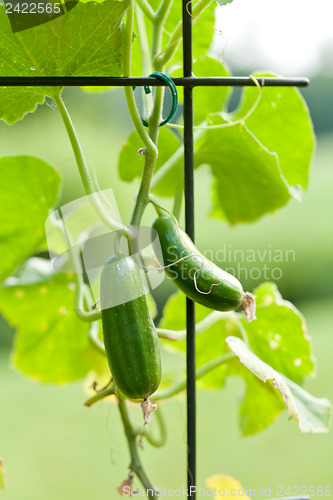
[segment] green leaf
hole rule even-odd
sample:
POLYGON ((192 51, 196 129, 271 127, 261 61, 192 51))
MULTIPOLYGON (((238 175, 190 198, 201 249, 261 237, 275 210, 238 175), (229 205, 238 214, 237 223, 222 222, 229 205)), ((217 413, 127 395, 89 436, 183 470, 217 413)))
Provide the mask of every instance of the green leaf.
MULTIPOLYGON (((215 32, 215 5, 213 1, 197 18, 193 18, 193 44, 192 42, 193 57, 197 59, 207 54, 212 43, 215 32)), ((168 19, 165 27, 166 33, 172 33, 181 19, 181 12, 182 7, 181 2, 177 0, 170 11, 168 19)), ((183 54, 182 45, 181 42, 175 54, 172 59, 171 63, 174 64, 183 60, 183 54)), ((168 37, 164 37, 164 47, 168 40, 168 37)), ((212 72, 209 72, 206 76, 212 76, 212 72)), ((194 5, 193 3, 192 10, 194 5)))
POLYGON ((243 318, 242 322, 243 326, 246 330, 250 345, 255 354, 275 369, 294 381, 300 383, 304 377, 313 373, 314 369, 314 359, 311 342, 307 332, 306 324, 304 318, 294 305, 282 298, 275 284, 271 283, 264 283, 254 290, 256 296, 257 308, 257 320, 247 324, 243 318))
MULTIPOLYGON (((295 419, 301 432, 306 433, 320 433, 327 432, 330 424, 331 406, 330 402, 325 398, 318 399, 310 394, 257 357, 245 344, 242 340, 236 337, 228 337, 226 340, 230 349, 237 355, 241 363, 257 377, 265 383, 271 383, 274 390, 281 393, 284 403, 288 411, 289 417, 295 419)), ((243 401, 243 414, 246 408, 243 401)))
POLYGON ((60 176, 54 168, 40 159, 30 156, 0 157, 0 239, 1 243, 0 256, 0 281, 11 275, 16 267, 34 253, 45 237, 45 222, 50 208, 56 204, 59 196, 60 182, 60 176))
POLYGON ((239 426, 243 436, 251 435, 259 432, 265 429, 272 423, 285 407, 281 394, 269 383, 264 384, 244 368, 239 374, 244 378, 246 385, 246 389, 242 399, 242 403, 239 412, 239 426))
MULTIPOLYGON (((122 18, 129 5, 129 0, 116 1, 112 0, 108 0, 99 4, 92 2, 84 3, 80 2, 66 14, 46 23, 14 34, 11 29, 4 6, 0 6, 0 57, 1 61, 0 76, 118 76, 122 74, 121 65, 123 46, 122 18)), ((51 87, 17 87, 15 88, 0 88, 0 118, 10 124, 21 119, 28 112, 33 112, 38 104, 43 103, 45 95, 53 97, 55 89, 51 87)))
MULTIPOLYGON (((202 333, 196 337, 196 364, 197 368, 227 352, 227 346, 225 342, 225 338, 232 333, 232 323, 224 319, 221 314, 221 319, 202 333)), ((159 326, 162 328, 173 330, 182 330, 186 328, 186 298, 183 293, 177 292, 168 299, 163 311, 163 317, 159 326)), ((227 365, 225 364, 218 368, 198 380, 197 385, 200 388, 221 388, 228 373, 227 365)), ((170 349, 180 351, 186 353, 186 341, 171 341, 163 339, 163 343, 170 349)), ((197 303, 196 308, 196 323, 202 320, 213 311, 197 303)))
MULTIPOLYGON (((199 87, 194 89, 193 93, 194 105, 194 110, 195 124, 198 124, 205 120, 208 114, 213 112, 220 111, 226 106, 232 93, 232 87, 199 87)), ((212 57, 201 57, 197 62, 193 64, 193 70, 195 75, 199 77, 202 76, 226 77, 230 75, 228 68, 220 62, 212 57)))
MULTIPOLYGON (((118 165, 119 174, 121 179, 129 183, 136 178, 141 178, 144 162, 144 156, 138 156, 137 151, 144 146, 136 131, 133 131, 121 150, 118 165)), ((158 148, 158 156, 155 169, 155 173, 159 170, 164 163, 169 159, 170 155, 178 149, 182 144, 175 134, 166 128, 161 128, 159 137, 158 148)), ((154 189, 154 193, 164 196, 174 196, 177 187, 178 177, 175 177, 175 172, 179 171, 183 163, 183 158, 181 158, 170 171, 164 180, 154 189)))
POLYGON ((276 155, 268 151, 251 133, 243 123, 227 124, 222 128, 213 128, 208 130, 204 140, 198 148, 195 155, 196 165, 205 164, 211 165, 214 178, 213 197, 214 208, 213 215, 227 219, 232 224, 243 222, 252 222, 258 219, 267 212, 272 212, 284 205, 289 201, 291 195, 287 184, 281 172, 276 155))
POLYGON ((95 367, 95 359, 99 360, 100 356, 94 353, 88 339, 88 332, 90 325, 79 320, 74 311, 74 289, 71 276, 59 273, 53 280, 28 286, 15 285, 0 289, 0 304, 1 312, 11 325, 17 328, 17 332, 12 359, 17 368, 26 375, 37 381, 61 384, 83 378, 89 371, 95 367))
MULTIPOLYGON (((292 186, 299 185, 303 188, 307 187, 309 175, 309 169, 315 143, 315 136, 309 110, 305 100, 297 88, 285 87, 263 87, 261 91, 261 97, 257 106, 245 122, 248 129, 268 150, 277 153, 281 170, 287 182, 292 186)), ((240 107, 234 114, 233 119, 239 119, 245 116, 252 107, 258 96, 258 90, 249 86, 244 92, 240 107)), ((277 76, 257 74, 254 76, 277 76)))
POLYGON ((45 100, 45 95, 44 88, 20 87, 0 87, 0 119, 3 120, 10 125, 23 118, 26 113, 33 113, 36 109, 38 104, 43 104, 45 100))
MULTIPOLYGON (((221 111, 227 104, 232 92, 231 87, 195 87, 193 91, 194 107, 194 121, 195 125, 202 123, 210 113, 221 111)), ((193 72, 197 77, 205 76, 226 77, 230 75, 230 72, 226 65, 222 65, 220 61, 211 56, 201 56, 193 65, 193 72)), ((182 67, 176 71, 173 72, 173 76, 183 76, 182 67)), ((183 96, 179 95, 179 102, 183 103, 183 96)))
POLYGON ((6 485, 5 484, 5 473, 1 459, 0 460, 0 490, 3 489, 5 489, 6 485))

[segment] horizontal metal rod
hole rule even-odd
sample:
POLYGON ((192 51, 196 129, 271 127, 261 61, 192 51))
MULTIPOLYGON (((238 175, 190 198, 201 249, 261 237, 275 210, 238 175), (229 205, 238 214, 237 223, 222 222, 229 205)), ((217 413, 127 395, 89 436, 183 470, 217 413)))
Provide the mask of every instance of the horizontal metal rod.
MULTIPOLYGON (((83 86, 166 86, 167 84, 161 80, 154 77, 0 77, 0 86, 83 86)), ((193 77, 176 77, 172 79, 177 86, 191 87, 195 87, 199 86, 203 87, 228 86, 254 86, 255 84, 250 77, 193 77)), ((256 79, 261 86, 269 86, 280 87, 287 86, 304 87, 309 85, 309 81, 306 77, 294 78, 260 77, 256 79)))

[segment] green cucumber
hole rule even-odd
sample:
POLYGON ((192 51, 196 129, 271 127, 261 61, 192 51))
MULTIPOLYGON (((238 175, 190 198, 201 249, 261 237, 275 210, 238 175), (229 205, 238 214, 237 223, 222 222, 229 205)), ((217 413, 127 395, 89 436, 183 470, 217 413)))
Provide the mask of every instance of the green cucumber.
POLYGON ((111 256, 104 265, 101 275, 101 292, 100 296, 104 343, 108 361, 114 382, 118 388, 126 397, 136 400, 145 400, 158 389, 161 378, 161 365, 159 343, 155 327, 149 311, 144 288, 138 267, 130 256, 111 256), (109 307, 116 295, 118 305, 109 307))
POLYGON ((158 257, 158 240, 161 247, 165 270, 166 274, 171 278, 179 289, 188 297, 198 303, 215 310, 222 311, 227 311, 234 310, 241 306, 244 295, 244 292, 241 284, 236 278, 220 268, 201 254, 187 234, 181 230, 175 220, 170 217, 164 216, 159 216, 154 222, 152 228, 158 233, 158 238, 152 238, 156 256, 158 257))

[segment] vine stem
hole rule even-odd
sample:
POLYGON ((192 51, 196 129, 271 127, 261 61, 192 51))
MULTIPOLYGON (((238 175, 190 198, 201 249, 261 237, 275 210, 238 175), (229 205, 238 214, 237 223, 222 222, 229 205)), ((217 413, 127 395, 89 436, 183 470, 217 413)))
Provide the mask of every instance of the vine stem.
POLYGON ((125 398, 119 391, 117 391, 118 405, 119 410, 127 439, 131 458, 130 469, 132 471, 135 473, 148 493, 148 498, 157 498, 154 487, 152 485, 143 468, 140 457, 138 452, 137 441, 137 434, 131 422, 125 398))
MULTIPOLYGON (((154 436, 148 429, 147 426, 143 426, 135 428, 133 428, 133 433, 137 436, 141 437, 145 437, 149 443, 153 446, 158 448, 164 446, 167 437, 167 433, 165 424, 162 413, 160 408, 154 413, 156 417, 159 429, 159 433, 158 437, 154 436)), ((114 383, 112 386, 108 388, 96 393, 85 402, 85 406, 90 407, 96 403, 110 396, 114 396, 116 393, 116 388, 114 383)))
POLYGON ((73 266, 75 286, 75 294, 74 305, 77 316, 84 321, 91 322, 101 319, 101 315, 100 311, 85 311, 84 303, 85 299, 89 307, 92 305, 92 300, 86 285, 83 280, 81 263, 77 254, 74 248, 72 239, 67 229, 63 216, 61 208, 58 208, 60 219, 59 221, 53 221, 53 224, 59 227, 64 234, 68 248, 69 255, 73 266))
POLYGON ((115 386, 114 383, 111 387, 100 392, 99 392, 90 398, 85 402, 85 406, 89 407, 101 400, 109 396, 114 395, 115 395, 115 386))
POLYGON ((162 1, 155 15, 155 20, 153 25, 152 48, 151 53, 152 51, 152 56, 154 67, 156 71, 161 71, 164 64, 156 60, 156 55, 160 53, 161 51, 163 32, 163 25, 166 18, 171 7, 173 0, 162 0, 162 1))
POLYGON ((137 429, 136 433, 140 436, 144 436, 151 445, 158 448, 162 447, 166 443, 167 435, 166 427, 160 407, 154 413, 156 417, 158 424, 160 433, 158 437, 153 436, 148 430, 147 427, 137 429))
MULTIPOLYGON (((211 371, 232 360, 238 357, 232 352, 227 352, 227 353, 216 358, 210 361, 196 370, 196 381, 211 371)), ((186 389, 187 381, 188 380, 184 379, 183 380, 174 385, 163 390, 158 391, 150 397, 151 401, 159 401, 168 399, 178 394, 186 389)), ((86 401, 85 405, 89 406, 115 393, 114 387, 112 387, 93 396, 93 397, 86 401)), ((138 435, 142 434, 142 430, 134 429, 131 426, 131 431, 134 435, 138 435)), ((164 430, 161 427, 162 441, 164 430)), ((127 411, 126 404, 125 407, 127 411)))
MULTIPOLYGON (((145 162, 139 192, 135 204, 131 220, 131 225, 139 225, 141 221, 143 213, 149 200, 149 196, 150 184, 153 171, 158 153, 156 145, 147 132, 143 124, 135 102, 133 90, 131 87, 125 87, 125 95, 129 112, 136 130, 138 134, 145 146, 145 162)), ((132 1, 127 12, 127 19, 125 31, 124 52, 125 56, 123 62, 123 72, 124 76, 131 76, 131 51, 133 27, 134 15, 134 1, 132 1)))
MULTIPOLYGON (((230 312, 226 312, 214 311, 207 316, 201 321, 196 324, 195 331, 196 335, 200 334, 207 330, 210 327, 223 319, 234 317, 236 313, 230 312)), ((157 328, 157 333, 160 338, 165 338, 171 340, 182 341, 186 340, 186 330, 171 330, 167 329, 157 328)))
POLYGON ((181 212, 183 198, 184 190, 184 173, 183 168, 180 173, 176 191, 174 199, 173 210, 173 214, 177 220, 179 220, 181 212))
POLYGON ((89 167, 84 157, 83 152, 76 133, 75 129, 68 111, 61 97, 61 94, 55 94, 53 97, 61 116, 67 132, 71 144, 78 168, 85 193, 89 202, 99 217, 106 226, 113 231, 116 230, 122 230, 125 234, 127 231, 125 227, 116 220, 113 209, 101 192, 97 183, 94 172, 91 167, 89 167), (110 212, 113 212, 111 216, 110 212))
MULTIPOLYGON (((222 355, 211 361, 202 366, 196 370, 196 380, 202 377, 211 371, 217 368, 223 364, 228 362, 233 359, 238 357, 232 352, 227 352, 226 354, 222 355)), ((163 390, 157 391, 151 398, 152 401, 159 401, 173 397, 181 392, 186 389, 187 383, 187 379, 183 379, 183 380, 176 384, 163 390)))
POLYGON ((141 9, 147 18, 153 21, 154 20, 156 15, 149 3, 148 4, 147 0, 136 0, 138 5, 141 9))
MULTIPOLYGON (((152 178, 151 187, 152 189, 158 185, 169 173, 178 161, 180 161, 183 157, 184 151, 184 147, 182 144, 175 152, 164 164, 156 173, 152 178)), ((195 131, 194 136, 194 140, 195 142, 202 138, 205 135, 206 129, 195 131)))
MULTIPOLYGON (((148 39, 145 21, 144 17, 143 12, 138 6, 135 12, 140 48, 142 63, 142 72, 144 75, 148 75, 152 73, 152 66, 150 58, 149 42, 148 39)), ((152 98, 152 94, 148 94, 144 100, 143 105, 143 110, 144 116, 149 116, 152 110, 153 103, 152 98)))
MULTIPOLYGON (((177 49, 179 43, 182 37, 182 22, 179 22, 171 37, 169 42, 165 49, 157 54, 154 59, 155 63, 158 65, 164 66, 173 56, 177 49)), ((199 0, 193 8, 192 13, 193 18, 197 17, 205 10, 212 0, 199 0)))
POLYGON ((88 334, 88 338, 94 349, 102 355, 106 357, 106 353, 104 343, 100 340, 99 335, 99 323, 98 321, 94 321, 91 325, 88 334))
MULTIPOLYGON (((140 186, 133 211, 130 223, 133 227, 140 225, 143 214, 149 202, 151 182, 158 153, 156 145, 159 133, 159 125, 162 114, 164 87, 157 87, 156 90, 153 110, 149 118, 149 127, 148 134, 145 129, 135 103, 132 87, 126 87, 125 92, 128 108, 135 127, 146 148, 144 152, 145 156, 145 161, 140 186)), ((156 53, 160 51, 162 41, 163 29, 163 24, 171 4, 171 0, 163 0, 159 8, 154 17, 152 48, 152 59, 154 60, 156 53)), ((125 39, 125 56, 123 67, 123 72, 125 76, 130 76, 131 72, 131 50, 134 10, 134 4, 132 0, 127 16, 125 39)), ((154 64, 154 70, 163 71, 163 64, 154 64)))

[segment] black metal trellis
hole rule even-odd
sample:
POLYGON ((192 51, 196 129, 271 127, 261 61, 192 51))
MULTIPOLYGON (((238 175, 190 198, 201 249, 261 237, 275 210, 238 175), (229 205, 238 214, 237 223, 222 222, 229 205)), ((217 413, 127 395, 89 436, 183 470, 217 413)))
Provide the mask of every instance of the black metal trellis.
MULTIPOLYGON (((185 213, 186 231, 193 241, 194 239, 194 193, 193 170, 193 88, 199 86, 207 87, 216 86, 229 86, 236 87, 255 86, 253 79, 249 77, 195 77, 192 73, 192 27, 191 4, 188 0, 183 0, 182 14, 183 24, 183 77, 172 78, 175 85, 184 87, 184 167, 185 189, 185 213)), ((196 402, 195 379, 195 311, 194 302, 187 299, 186 311, 187 315, 187 454, 188 489, 193 491, 190 499, 195 499, 196 473, 196 402)), ((153 77, 0 77, 0 86, 141 86, 166 86, 165 82, 153 77)), ((256 79, 260 86, 304 87, 309 84, 308 78, 290 78, 258 77, 256 79)), ((298 498, 293 500, 307 500, 307 497, 298 498)))

